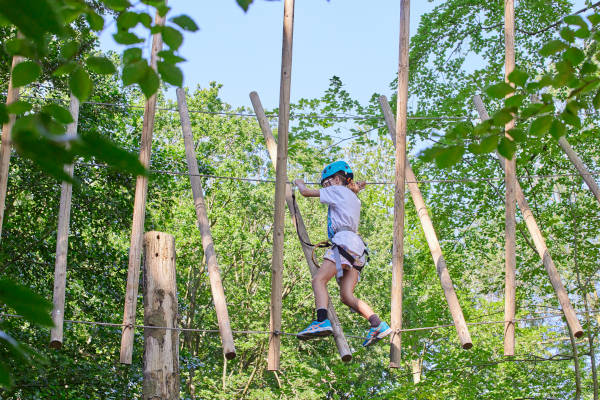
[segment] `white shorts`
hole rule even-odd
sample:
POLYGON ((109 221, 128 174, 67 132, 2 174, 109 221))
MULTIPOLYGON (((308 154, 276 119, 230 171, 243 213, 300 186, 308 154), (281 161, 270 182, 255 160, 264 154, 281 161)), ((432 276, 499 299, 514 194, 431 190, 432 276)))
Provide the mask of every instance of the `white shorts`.
MULTIPOLYGON (((335 263, 336 262, 335 257, 333 250, 330 247, 326 252, 323 257, 325 260, 329 260, 335 263)), ((352 262, 347 259, 341 254, 340 255, 340 259, 341 263, 343 266, 347 266, 349 268, 353 266, 352 262)), ((357 261, 359 265, 364 265, 365 263, 365 257, 363 253, 363 256, 359 257, 357 261)), ((346 249, 350 255, 355 256, 356 256, 356 254, 346 249)))

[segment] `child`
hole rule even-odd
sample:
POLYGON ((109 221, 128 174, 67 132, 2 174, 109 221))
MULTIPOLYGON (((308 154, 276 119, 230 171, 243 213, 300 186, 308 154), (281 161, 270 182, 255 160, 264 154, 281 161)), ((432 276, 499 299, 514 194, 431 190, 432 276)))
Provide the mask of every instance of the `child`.
POLYGON ((322 265, 312 280, 312 284, 317 312, 317 320, 313 322, 305 329, 298 333, 298 338, 304 340, 319 336, 326 336, 332 334, 332 327, 327 315, 328 298, 327 283, 336 274, 340 288, 341 301, 355 311, 359 313, 370 322, 371 327, 362 346, 368 346, 393 332, 386 322, 382 322, 369 305, 356 297, 353 292, 359 278, 360 271, 365 263, 365 244, 357 232, 359 223, 361 203, 356 194, 365 187, 366 182, 353 182, 353 173, 349 165, 344 161, 337 161, 326 166, 322 172, 321 181, 322 189, 308 189, 302 179, 298 179, 294 182, 303 196, 308 197, 320 197, 320 202, 328 205, 327 229, 328 237, 334 246, 326 252, 322 265))

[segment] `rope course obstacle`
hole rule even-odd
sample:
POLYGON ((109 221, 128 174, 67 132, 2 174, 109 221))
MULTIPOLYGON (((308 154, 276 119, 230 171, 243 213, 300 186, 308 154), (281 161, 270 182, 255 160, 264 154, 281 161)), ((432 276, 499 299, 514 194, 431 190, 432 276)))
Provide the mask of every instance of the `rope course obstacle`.
MULTIPOLYGON (((406 154, 407 119, 464 119, 460 116, 407 116, 408 86, 408 30, 410 1, 402 0, 398 83, 398 103, 396 120, 384 95, 379 100, 383 116, 376 117, 384 120, 395 148, 395 182, 367 182, 374 185, 395 185, 392 290, 392 327, 394 331, 390 341, 390 368, 400 368, 401 333, 406 333, 455 327, 462 349, 470 349, 473 345, 468 326, 504 324, 504 356, 513 356, 515 345, 515 324, 564 316, 573 335, 578 338, 584 333, 541 232, 525 198, 519 180, 525 178, 557 178, 577 175, 569 174, 516 176, 515 160, 505 160, 498 154, 498 158, 506 177, 469 178, 432 180, 416 178, 406 154), (466 322, 419 184, 447 182, 488 182, 504 179, 506 189, 505 266, 506 270, 504 319, 499 321, 466 322), (412 198, 454 323, 426 327, 402 328, 402 294, 405 190, 406 184, 412 198), (539 256, 548 274, 562 309, 562 314, 555 313, 537 317, 515 318, 516 219, 515 214, 518 204, 539 256)), ((181 87, 176 90, 188 171, 148 170, 152 173, 189 176, 194 203, 219 329, 181 328, 176 326, 176 319, 170 314, 170 325, 153 324, 151 318, 144 318, 144 325, 135 324, 137 297, 148 184, 148 177, 137 176, 130 243, 127 285, 122 323, 64 320, 64 311, 68 240, 72 189, 69 183, 62 183, 57 235, 53 317, 56 326, 51 332, 51 347, 62 347, 64 323, 122 328, 120 362, 131 365, 135 329, 220 334, 225 359, 233 359, 236 355, 233 334, 269 334, 268 370, 279 371, 281 336, 297 336, 282 330, 281 311, 285 203, 288 208, 311 274, 315 274, 318 267, 313 260, 308 233, 292 193, 292 188, 287 176, 287 135, 290 117, 290 95, 294 0, 286 0, 284 6, 283 40, 279 113, 278 118, 278 142, 274 137, 257 92, 249 93, 255 114, 188 110, 185 92, 181 87), (275 184, 271 308, 271 323, 268 331, 232 330, 200 178, 224 179, 275 184), (276 175, 276 180, 243 177, 200 174, 194 149, 189 113, 219 114, 229 117, 257 117, 276 175)), ((156 107, 156 95, 152 95, 144 106, 144 118, 139 160, 146 168, 150 167, 153 128, 156 110, 173 111, 173 109, 156 107)), ((2 227, 10 151, 10 131, 15 119, 11 119, 3 128, 0 162, 0 234, 2 227)), ((558 143, 596 198, 600 203, 600 190, 593 177, 600 172, 590 172, 566 140, 562 137, 558 143)), ((334 339, 341 359, 346 362, 352 360, 352 352, 346 338, 364 339, 360 336, 344 333, 331 300, 328 309, 334 332, 334 339)), ((514 69, 514 0, 506 0, 505 7, 506 76, 514 69)), ((70 109, 74 122, 69 125, 68 134, 76 135, 80 103, 71 95, 70 109)), ((156 69, 157 54, 162 48, 161 33, 153 35, 151 66, 156 69)), ((306 118, 364 119, 369 117, 349 115, 301 115, 306 118)), ((481 98, 477 95, 472 99, 482 121, 489 118, 481 98)), ((174 244, 164 251, 172 262, 168 284, 174 286, 174 244)), ((468 365, 464 368, 488 366, 504 362, 528 362, 524 359, 504 359, 490 363, 468 365)), ((9 84, 7 104, 17 100, 20 92, 9 84)), ((96 106, 133 107, 139 106, 96 102, 84 102, 96 106)), ((77 163, 76 165, 105 168, 109 166, 96 163, 77 163)), ((157 246, 155 259, 163 256, 163 245, 157 246)), ((156 14, 156 24, 163 24, 165 19, 156 14)), ((1 317, 20 318, 17 314, 0 314, 1 317)), ((73 165, 65 166, 65 171, 72 176, 73 165)), ((565 361, 561 359, 538 359, 532 361, 565 361)), ((21 59, 13 57, 13 68, 21 59)), ((512 120, 506 127, 507 132, 513 125, 512 120)), ((434 368, 430 372, 444 369, 434 368)))

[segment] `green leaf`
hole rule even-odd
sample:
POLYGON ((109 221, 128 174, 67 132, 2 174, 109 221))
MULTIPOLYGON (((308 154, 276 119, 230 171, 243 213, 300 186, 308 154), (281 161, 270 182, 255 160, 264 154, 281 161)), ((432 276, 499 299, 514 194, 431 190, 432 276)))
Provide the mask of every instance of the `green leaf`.
POLYGON ((522 142, 526 140, 527 136, 523 129, 517 128, 512 128, 506 133, 511 136, 515 142, 522 142))
POLYGON ((9 120, 9 116, 8 112, 4 103, 0 102, 0 124, 4 124, 8 122, 9 120))
POLYGON ((98 134, 94 133, 82 136, 80 141, 73 143, 73 149, 80 155, 89 159, 93 158, 106 163, 116 169, 128 172, 134 175, 147 175, 147 171, 139 161, 136 154, 125 151, 109 140, 98 134))
MULTIPOLYGON (((13 385, 13 380, 3 360, 0 360, 0 387, 9 388, 13 385)), ((1 334, 4 331, 0 331, 1 334)))
POLYGON ((186 15, 182 15, 171 18, 170 21, 176 24, 183 29, 189 31, 194 32, 198 30, 199 29, 195 22, 188 16, 186 15))
POLYGON ((567 48, 567 45, 563 42, 559 40, 552 40, 545 44, 539 52, 542 56, 549 56, 554 54, 567 48))
POLYGON ((43 298, 28 288, 19 285, 7 279, 2 279, 0 282, 0 302, 13 309, 27 320, 37 325, 48 327, 52 327, 53 323, 49 313, 52 308, 51 304, 43 298))
POLYGON ((524 87, 529 75, 524 71, 518 69, 514 69, 508 76, 509 81, 514 83, 518 86, 524 87))
POLYGON ((37 51, 33 43, 29 39, 23 38, 13 38, 5 42, 5 47, 6 51, 11 55, 21 55, 28 58, 37 58, 37 51))
POLYGON ((126 0, 102 0, 103 3, 109 8, 116 11, 123 11, 131 6, 131 4, 126 0))
POLYGON ((44 34, 49 33, 60 35, 64 32, 65 22, 61 17, 61 11, 59 3, 49 0, 36 0, 34 4, 28 1, 0 0, 0 15, 7 19, 21 31, 25 36, 30 38, 40 45, 44 44, 44 34))
POLYGON ((77 67, 70 75, 69 83, 69 87, 72 93, 82 102, 86 100, 89 96, 92 90, 93 84, 87 72, 81 67, 77 67))
POLYGON ((566 16, 563 20, 566 24, 579 26, 582 28, 588 28, 588 26, 584 19, 581 16, 577 15, 568 15, 570 16, 566 16))
POLYGON ((160 51, 157 55, 163 58, 164 62, 171 64, 175 64, 181 62, 186 61, 185 59, 174 54, 173 51, 169 50, 162 50, 164 51, 160 51))
POLYGON ((155 25, 151 27, 150 32, 152 34, 162 33, 164 28, 164 26, 162 25, 155 25))
POLYGON ((159 61, 157 64, 158 70, 163 80, 177 87, 182 87, 183 83, 183 75, 180 69, 175 65, 164 62, 159 61))
POLYGON ((63 107, 56 104, 46 104, 42 109, 42 111, 52 115, 55 119, 61 123, 66 124, 73 122, 72 116, 69 110, 63 107))
POLYGON ((77 53, 79 49, 80 45, 78 41, 72 40, 74 41, 69 41, 67 42, 62 45, 60 53, 62 58, 68 60, 72 59, 77 53))
POLYGON ((491 86, 486 89, 486 93, 491 97, 500 99, 513 92, 514 92, 514 88, 506 82, 502 82, 491 86))
POLYGON ((493 151, 497 148, 498 140, 498 135, 494 134, 486 137, 481 140, 481 148, 483 153, 488 153, 493 151))
POLYGON ((101 31, 104 27, 104 21, 103 17, 98 14, 94 11, 90 9, 86 13, 86 20, 87 20, 89 25, 90 25, 91 30, 96 31, 101 31))
POLYGON ((544 105, 539 103, 535 103, 529 105, 524 109, 521 112, 521 116, 526 119, 540 112, 540 111, 544 105))
POLYGON ((121 30, 126 31, 138 24, 139 20, 138 14, 134 12, 130 11, 123 11, 117 18, 117 27, 121 30))
POLYGON ((553 116, 549 115, 545 115, 539 117, 532 122, 529 131, 530 135, 535 136, 541 136, 548 131, 553 120, 553 116))
POLYGON ((40 76, 42 71, 40 66, 36 63, 32 61, 24 61, 17 64, 13 70, 11 75, 12 83, 14 87, 18 87, 23 86, 32 82, 36 80, 40 76))
POLYGON ((163 3, 164 4, 156 7, 158 13, 160 17, 165 17, 168 12, 169 12, 170 8, 171 7, 168 7, 163 3))
POLYGON ((68 74, 69 74, 76 68, 78 64, 77 63, 73 61, 69 61, 59 66, 52 74, 52 75, 57 76, 62 76, 68 74))
POLYGON ((168 26, 163 27, 162 36, 164 42, 168 45, 171 50, 177 50, 180 46, 182 44, 183 38, 182 34, 177 30, 168 26))
POLYGON ((87 58, 86 63, 90 70, 99 74, 112 74, 116 72, 116 68, 113 64, 108 58, 99 56, 91 56, 87 58))
POLYGON ((525 95, 512 95, 514 96, 507 97, 504 102, 506 107, 513 108, 517 108, 521 106, 523 102, 526 97, 525 95))
POLYGON ((123 73, 122 77, 123 83, 126 86, 130 85, 134 83, 138 82, 145 76, 147 68, 149 68, 145 60, 142 59, 125 65, 123 69, 123 73))
POLYGON ((581 126, 581 122, 580 118, 572 113, 567 109, 565 107, 565 109, 560 115, 561 119, 566 123, 576 128, 580 128, 581 126))
POLYGON ((594 13, 587 16, 588 20, 593 24, 591 25, 596 25, 600 23, 600 14, 596 13, 594 13))
POLYGON ((575 31, 575 33, 574 33, 576 37, 582 39, 586 39, 590 37, 591 35, 591 33, 587 27, 585 28, 581 28, 575 31))
POLYGON ((146 69, 146 72, 143 78, 138 81, 140 87, 146 98, 150 97, 157 92, 159 87, 160 83, 158 76, 154 70, 148 66, 146 69))
POLYGON ((568 27, 564 27, 560 32, 560 36, 566 41, 570 43, 573 43, 575 40, 575 33, 572 29, 568 27))
POLYGON ((436 165, 440 168, 446 168, 451 166, 457 163, 461 160, 465 150, 463 146, 450 146, 452 147, 443 148, 437 155, 435 159, 436 165))
POLYGON ((142 59, 142 49, 140 48, 129 48, 123 52, 123 63, 126 65, 138 61, 142 59))
POLYGON ((580 72, 585 75, 586 74, 588 74, 596 72, 598 69, 598 68, 594 63, 587 61, 582 65, 580 72))
POLYGON ((507 110, 503 109, 501 109, 493 115, 492 119, 493 123, 493 125, 498 126, 503 126, 514 119, 512 113, 507 110))
POLYGON ((23 114, 31 110, 32 109, 32 105, 26 101, 18 100, 6 106, 6 110, 9 114, 13 114, 18 115, 23 114))
POLYGON ((138 16, 139 22, 145 27, 149 29, 151 28, 152 24, 152 18, 149 14, 145 13, 139 13, 138 16))
POLYGON ((570 47, 563 54, 563 59, 568 61, 573 65, 577 65, 581 63, 585 58, 585 54, 579 49, 578 48, 570 47))
POLYGON ((135 34, 129 32, 123 31, 119 31, 119 32, 113 35, 114 40, 119 44, 130 45, 144 42, 145 40, 137 37, 135 34))
POLYGON ((592 103, 595 109, 596 109, 600 108, 600 90, 598 91, 597 91, 592 101, 592 103))
POLYGON ((549 130, 550 134, 555 138, 558 139, 566 134, 566 128, 564 124, 558 119, 554 119, 551 126, 549 130))
POLYGON ((480 136, 481 134, 486 133, 489 131, 492 126, 492 121, 493 120, 489 119, 487 120, 482 122, 475 126, 473 130, 473 134, 476 136, 480 136))
POLYGON ((73 154, 65 150, 64 144, 56 142, 56 139, 62 141, 65 136, 58 136, 46 131, 45 121, 40 118, 42 114, 31 114, 17 119, 12 131, 12 137, 15 148, 20 154, 23 157, 31 160, 47 173, 61 181, 74 183, 74 179, 63 170, 63 164, 73 163, 73 154), (49 139, 51 136, 53 140, 49 139))
POLYGON ((502 137, 499 144, 498 145, 497 149, 501 156, 508 160, 512 160, 514 154, 516 150, 516 146, 515 142, 511 140, 506 137, 502 137))
POLYGON ((248 9, 250 4, 254 1, 252 0, 237 0, 238 5, 239 5, 246 13, 248 9))

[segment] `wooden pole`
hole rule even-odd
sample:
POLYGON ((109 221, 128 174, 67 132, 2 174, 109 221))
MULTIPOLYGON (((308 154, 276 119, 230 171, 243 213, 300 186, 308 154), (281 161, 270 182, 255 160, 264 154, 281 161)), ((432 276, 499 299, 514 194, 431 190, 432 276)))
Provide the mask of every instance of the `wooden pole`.
MULTIPOLYGON (((516 200, 534 242, 534 244, 546 270, 556 294, 568 324, 575 337, 579 338, 583 335, 583 331, 568 297, 568 295, 546 245, 544 238, 536 222, 532 212, 526 200, 520 185, 516 180, 515 187, 516 200)), ((482 122, 490 118, 479 95, 474 95, 473 100, 482 122)), ((505 168, 505 163, 503 158, 497 153, 498 158, 503 169, 505 168)))
POLYGON ((397 116, 397 123, 395 133, 395 185, 393 239, 391 301, 391 327, 393 331, 390 341, 390 368, 400 368, 401 352, 402 308, 403 288, 404 234, 405 197, 406 140, 407 120, 409 53, 410 0, 400 0, 399 64, 398 71, 397 116))
POLYGON ((195 150, 185 91, 181 88, 177 88, 176 92, 179 110, 190 179, 199 230, 201 235, 205 258, 207 265, 211 287, 212 295, 215 307, 224 353, 226 359, 231 359, 235 358, 236 354, 230 323, 228 312, 220 271, 218 264, 207 213, 195 150))
MULTIPOLYGON (((51 329, 50 347, 58 349, 62 347, 63 337, 63 327, 66 281, 68 243, 72 192, 72 184, 63 181, 61 185, 61 194, 58 220, 54 283, 52 318, 55 326, 51 329)), ((74 121, 68 125, 66 135, 72 138, 77 135, 77 129, 79 110, 79 101, 75 95, 71 94, 70 99, 70 112, 74 121)), ((73 164, 65 165, 64 170, 69 176, 73 176, 73 164)))
MULTIPOLYGON (((311 243, 302 216, 295 203, 292 193, 291 187, 288 183, 286 186, 286 201, 292 221, 294 224, 298 233, 300 241, 311 275, 314 276, 318 271, 318 266, 313 263, 312 256, 312 248, 306 244, 311 243)), ((250 98, 252 103, 267 146, 268 151, 274 168, 276 169, 277 159, 277 144, 273 135, 259 97, 256 92, 250 92, 250 98)), ((340 324, 339 319, 331 301, 329 299, 328 304, 328 316, 332 325, 334 340, 341 358, 344 362, 348 362, 352 360, 352 354, 340 324)))
POLYGON ((151 328, 144 328, 143 393, 143 400, 172 400, 179 399, 180 384, 179 379, 179 356, 178 352, 179 334, 177 327, 178 299, 177 300, 175 240, 173 236, 162 232, 151 231, 144 234, 144 284, 143 288, 144 306, 144 326, 164 327, 163 329, 151 328))
MULTIPOLYGON (((139 175, 136 179, 136 184, 128 268, 127 286, 125 299, 120 357, 120 363, 131 364, 132 360, 133 344, 138 290, 143 231, 144 231, 145 210, 148 180, 146 176, 139 175)), ((150 162, 152 138, 157 97, 155 93, 146 102, 145 107, 139 159, 142 165, 147 168, 150 162)), ((158 33, 153 35, 150 65, 156 72, 157 68, 157 53, 162 50, 162 35, 158 33)), ((164 25, 165 19, 157 13, 155 19, 156 25, 164 25)))
POLYGON ((285 201, 285 194, 287 178, 287 157, 291 79, 294 9, 294 0, 285 0, 284 7, 281 76, 280 87, 279 116, 278 134, 274 216, 271 292, 271 309, 270 332, 268 359, 268 370, 273 371, 279 370, 280 360, 280 340, 282 305, 282 285, 283 263, 285 201))
MULTIPOLYGON (((7 184, 11 151, 12 144, 11 139, 11 132, 16 119, 16 115, 10 113, 8 122, 3 124, 0 148, 0 241, 3 226, 5 206, 7 191, 7 184)), ((9 81, 7 94, 6 105, 10 105, 19 99, 19 88, 12 85, 12 77, 9 81)), ((12 62, 11 71, 24 59, 20 56, 13 56, 12 62)))
MULTIPOLYGON (((472 346, 471 338, 456 294, 454 290, 453 284, 446 265, 436 233, 430 218, 424 201, 408 159, 407 158, 405 168, 407 184, 427 241, 446 300, 448 304, 461 345, 463 349, 470 349, 472 346)), ((390 135, 395 146, 396 139, 392 132, 396 132, 396 124, 386 97, 382 95, 379 99, 390 135)))
MULTIPOLYGON (((513 356, 515 345, 515 328, 514 324, 515 312, 516 286, 515 276, 516 264, 516 221, 515 217, 516 211, 515 189, 516 177, 516 153, 511 160, 506 160, 505 179, 505 292, 504 356, 513 356)), ((505 81, 509 82, 508 75, 514 71, 515 67, 514 32, 514 0, 505 0, 505 81)), ((514 119, 505 125, 505 132, 507 132, 514 127, 514 119)), ((508 133, 504 133, 507 139, 512 141, 513 139, 508 133)))
POLYGON ((594 195, 600 204, 600 189, 589 170, 587 168, 564 136, 561 136, 558 141, 560 147, 566 154, 578 171, 587 185, 594 195))

